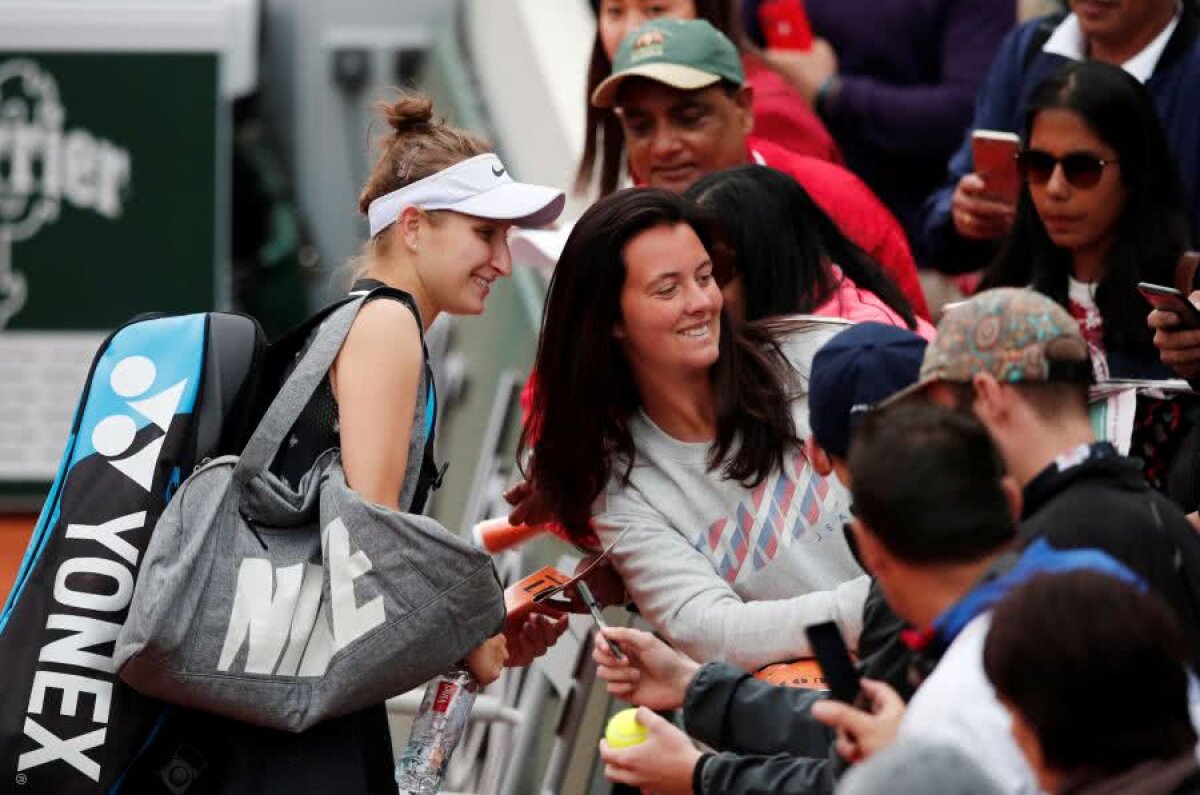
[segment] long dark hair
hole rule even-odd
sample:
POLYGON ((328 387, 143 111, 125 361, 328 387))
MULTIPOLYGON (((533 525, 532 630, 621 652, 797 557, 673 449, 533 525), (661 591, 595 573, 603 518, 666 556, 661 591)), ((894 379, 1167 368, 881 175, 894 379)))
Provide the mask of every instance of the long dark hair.
MULTIPOLYGON (((718 280, 729 272, 721 260, 720 223, 687 199, 659 189, 635 188, 617 192, 597 202, 578 220, 567 241, 549 287, 535 367, 537 382, 531 413, 533 419, 522 439, 522 449, 532 446, 532 458, 527 474, 554 515, 573 532, 586 528, 592 504, 621 462, 627 479, 636 454, 628 422, 640 403, 632 370, 612 331, 620 318, 620 295, 627 272, 622 253, 629 240, 653 227, 686 224, 693 229, 713 259, 718 280)), ((791 371, 767 329, 735 329, 723 312, 718 343, 720 356, 709 373, 716 397, 717 435, 708 455, 711 469, 721 468, 721 475, 754 487, 783 463, 786 450, 799 442, 790 412, 791 371)))
MULTIPOLYGON (((604 50, 598 26, 589 63, 585 96, 586 121, 584 147, 575 180, 575 190, 581 194, 588 190, 599 165, 599 195, 605 196, 615 191, 620 180, 623 161, 624 139, 621 125, 613 109, 592 107, 590 98, 596 87, 611 74, 612 64, 604 50)), ((694 0, 697 19, 705 19, 731 39, 741 51, 747 46, 742 32, 736 0, 694 0)), ((598 15, 600 0, 591 0, 592 9, 598 15)))
MULTIPOLYGON (((1025 140, 1029 141, 1036 116, 1047 109, 1065 109, 1078 114, 1097 135, 1117 152, 1120 176, 1126 192, 1125 209, 1117 223, 1113 246, 1105 256, 1105 273, 1094 296, 1103 321, 1105 348, 1156 357, 1146 319, 1147 308, 1135 289, 1139 280, 1172 285, 1177 262, 1188 247, 1189 232, 1179 171, 1152 100, 1146 89, 1123 69, 1105 63, 1090 61, 1067 64, 1049 77, 1033 92, 1025 121, 1025 140)), ((1014 228, 997 259, 986 271, 981 288, 1029 285, 1066 306, 1071 256, 1052 242, 1025 186, 1020 195, 1014 228)))
POLYGON ((785 314, 809 313, 832 298, 838 288, 829 264, 836 264, 858 287, 872 292, 904 319, 911 330, 917 327, 912 308, 897 286, 868 254, 850 240, 792 177, 768 167, 750 164, 708 174, 693 185, 684 195, 716 213, 727 228, 736 259, 736 271, 742 280, 747 322, 785 314))

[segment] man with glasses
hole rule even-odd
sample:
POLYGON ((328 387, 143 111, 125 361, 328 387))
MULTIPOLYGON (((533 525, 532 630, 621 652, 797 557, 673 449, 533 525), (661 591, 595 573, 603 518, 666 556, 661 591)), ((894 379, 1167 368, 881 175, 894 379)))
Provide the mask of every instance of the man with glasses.
MULTIPOLYGON (((1032 20, 1013 31, 999 49, 989 76, 978 96, 972 129, 1017 132, 1022 128, 1024 109, 1034 88, 1063 63, 1091 59, 1119 65, 1143 83, 1151 93, 1179 165, 1188 195, 1194 242, 1200 235, 1200 101, 1200 17, 1195 0, 1069 0, 1071 13, 1032 20)), ((989 194, 983 179, 974 171, 970 135, 949 163, 947 181, 925 203, 924 242, 930 265, 950 274, 980 269, 995 255, 998 243, 1010 232, 1015 216, 1015 205, 989 194)), ((1081 181, 1098 178, 1095 163, 1076 160, 1063 164, 1081 181)), ((1035 176, 1048 165, 1044 162, 1023 165, 1035 176)))

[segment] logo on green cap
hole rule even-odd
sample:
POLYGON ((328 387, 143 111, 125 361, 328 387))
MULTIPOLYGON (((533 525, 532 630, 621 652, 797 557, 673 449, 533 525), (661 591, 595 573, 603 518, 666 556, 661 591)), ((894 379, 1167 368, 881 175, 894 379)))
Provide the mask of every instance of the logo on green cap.
POLYGON ((630 63, 637 63, 648 58, 661 57, 665 54, 666 36, 662 30, 650 30, 637 35, 631 46, 630 63))

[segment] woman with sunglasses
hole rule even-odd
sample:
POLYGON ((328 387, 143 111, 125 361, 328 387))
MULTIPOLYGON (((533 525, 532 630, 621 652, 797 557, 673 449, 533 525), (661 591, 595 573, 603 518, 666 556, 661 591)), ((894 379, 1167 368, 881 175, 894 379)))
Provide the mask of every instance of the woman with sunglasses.
POLYGON ((1155 349, 1146 320, 1149 308, 1135 287, 1141 281, 1173 286, 1176 267, 1187 248, 1189 233, 1179 173, 1149 94, 1139 82, 1120 68, 1095 61, 1068 64, 1050 77, 1033 93, 1026 118, 1025 147, 1017 159, 1025 183, 1019 199, 1014 228, 997 260, 987 269, 981 288, 1029 285, 1053 298, 1074 314, 1091 348, 1098 378, 1165 378, 1171 376, 1155 349))
POLYGON ((714 220, 688 200, 663 190, 635 187, 597 201, 575 224, 550 285, 535 368, 539 379, 532 406, 536 432, 527 473, 543 505, 572 532, 585 534, 592 523, 641 614, 676 647, 698 661, 727 661, 748 669, 810 655, 803 628, 818 621, 837 620, 851 644, 857 641, 868 582, 843 540, 848 495, 838 482, 817 476, 807 460, 802 441, 808 434, 805 380, 815 350, 845 326, 841 321, 808 318, 776 320, 770 327, 734 325, 724 310, 720 284, 728 273, 714 220))

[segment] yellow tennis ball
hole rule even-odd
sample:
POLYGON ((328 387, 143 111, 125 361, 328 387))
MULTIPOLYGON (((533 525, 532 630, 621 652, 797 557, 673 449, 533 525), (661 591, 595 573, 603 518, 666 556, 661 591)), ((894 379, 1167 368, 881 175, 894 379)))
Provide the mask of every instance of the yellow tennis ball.
POLYGON ((610 747, 616 749, 630 747, 641 743, 647 738, 647 729, 636 720, 637 708, 627 708, 613 715, 608 722, 605 733, 605 738, 610 747))

